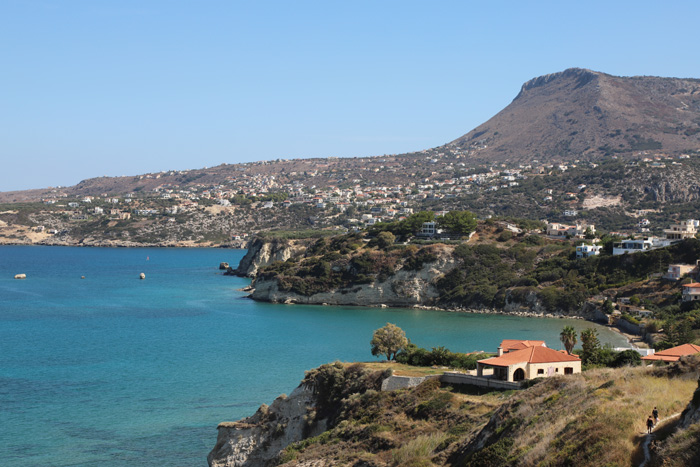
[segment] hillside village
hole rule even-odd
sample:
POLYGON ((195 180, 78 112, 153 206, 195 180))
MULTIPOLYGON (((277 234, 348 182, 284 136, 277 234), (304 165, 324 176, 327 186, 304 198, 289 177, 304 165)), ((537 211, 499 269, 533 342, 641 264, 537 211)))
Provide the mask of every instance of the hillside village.
MULTIPOLYGON (((258 231, 268 229, 324 228, 357 230, 382 222, 400 220, 417 211, 428 209, 440 213, 456 209, 471 209, 483 218, 525 211, 535 220, 583 225, 594 222, 604 231, 648 235, 669 226, 659 223, 673 220, 663 209, 646 209, 650 188, 644 178, 654 180, 664 172, 672 179, 681 171, 700 174, 697 155, 641 152, 631 160, 619 161, 614 157, 597 162, 581 161, 553 164, 498 164, 475 166, 466 158, 478 149, 461 150, 446 146, 409 155, 353 159, 284 160, 241 164, 197 171, 170 171, 133 177, 127 182, 117 179, 92 179, 70 188, 54 188, 31 194, 0 193, 2 199, 25 200, 0 204, 0 240, 4 243, 48 243, 64 241, 77 243, 86 237, 128 241, 138 245, 140 237, 153 238, 159 231, 165 238, 209 245, 244 245, 245 240, 258 231), (642 179, 637 187, 615 179, 620 167, 642 179), (204 218, 208 218, 212 229, 200 228, 204 218), (189 223, 186 229, 178 229, 175 224, 189 223), (149 235, 139 234, 138 229, 149 230, 149 235), (214 179, 211 183, 198 182, 204 179, 214 179)), ((670 207, 675 197, 700 199, 700 193, 675 195, 668 188, 664 194, 670 207)))

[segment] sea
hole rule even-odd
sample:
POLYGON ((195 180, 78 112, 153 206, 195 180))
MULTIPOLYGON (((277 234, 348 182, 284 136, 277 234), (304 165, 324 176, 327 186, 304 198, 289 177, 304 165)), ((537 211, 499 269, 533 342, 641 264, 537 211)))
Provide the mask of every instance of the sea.
POLYGON ((217 268, 221 261, 236 265, 246 251, 227 249, 149 249, 18 246, 0 246, 0 466, 206 466, 206 456, 216 442, 216 424, 252 415, 262 403, 270 404, 278 395, 292 392, 307 370, 330 361, 373 361, 369 346, 373 331, 391 321, 404 329, 411 341, 425 348, 444 346, 454 351, 494 351, 503 338, 545 340, 551 348, 562 348, 558 336, 565 324, 579 329, 598 326, 601 341, 623 346, 626 342, 618 333, 582 320, 549 319, 405 309, 268 304, 249 300, 241 289, 250 283, 248 279, 226 276, 217 268), (28 276, 23 280, 13 279, 20 272, 28 276))

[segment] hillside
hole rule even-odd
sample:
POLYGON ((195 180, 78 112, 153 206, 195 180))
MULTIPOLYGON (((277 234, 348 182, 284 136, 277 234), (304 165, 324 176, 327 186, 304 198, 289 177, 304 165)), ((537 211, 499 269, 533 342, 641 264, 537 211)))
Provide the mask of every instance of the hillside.
POLYGON ((538 159, 543 162, 617 154, 630 154, 641 151, 659 150, 670 153, 696 150, 700 145, 700 80, 652 77, 619 77, 584 69, 572 68, 562 72, 537 77, 525 83, 511 104, 489 120, 449 145, 459 148, 479 148, 475 156, 480 160, 522 162, 538 159))
MULTIPOLYGON (((383 243, 381 232, 387 233, 395 226, 379 224, 375 227, 374 238, 363 234, 350 234, 307 241, 305 246, 272 240, 257 240, 237 271, 241 275, 254 277, 252 298, 265 301, 296 303, 319 303, 376 306, 382 304, 393 306, 419 305, 461 309, 490 309, 579 314, 587 298, 603 293, 613 297, 615 289, 647 279, 649 275, 664 272, 670 263, 692 263, 700 254, 700 240, 688 239, 669 247, 640 254, 615 256, 604 250, 600 256, 583 259, 576 259, 574 241, 549 238, 537 230, 516 234, 504 228, 505 222, 481 222, 469 241, 393 243, 383 243), (248 262, 256 263, 254 270, 243 264, 248 262)), ((605 240, 608 249, 612 249, 612 237, 605 240)))
MULTIPOLYGON (((264 406, 253 416, 235 423, 221 423, 216 445, 209 456, 210 466, 225 467, 253 465, 402 467, 417 466, 473 466, 490 467, 540 465, 563 466, 638 465, 643 460, 644 422, 652 407, 657 406, 664 417, 681 412, 689 403, 697 386, 698 362, 692 359, 663 369, 643 368, 598 369, 571 376, 543 378, 526 390, 481 394, 468 386, 441 387, 438 380, 428 380, 413 390, 379 391, 381 381, 388 372, 374 371, 361 365, 324 365, 308 372, 302 384, 289 398, 281 397, 269 407, 264 406)), ((697 425, 696 421, 683 426, 668 444, 661 433, 656 445, 662 452, 654 461, 663 466, 682 445, 696 440, 697 425)), ((675 459, 670 465, 692 465, 675 459)), ((690 461, 693 453, 684 453, 690 461)))

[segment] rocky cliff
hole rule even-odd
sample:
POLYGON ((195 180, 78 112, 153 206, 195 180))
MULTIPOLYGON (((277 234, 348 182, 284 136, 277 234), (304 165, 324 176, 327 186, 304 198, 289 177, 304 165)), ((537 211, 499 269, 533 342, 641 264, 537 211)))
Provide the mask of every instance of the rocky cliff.
POLYGON ((376 280, 366 284, 358 284, 348 288, 333 289, 325 292, 308 295, 304 295, 287 290, 281 290, 279 281, 275 278, 269 278, 262 276, 255 279, 253 283, 254 290, 251 295, 252 299, 280 303, 292 303, 371 306, 379 306, 383 305, 398 307, 432 304, 439 294, 435 286, 435 279, 439 277, 454 267, 455 261, 452 256, 446 252, 432 262, 423 264, 421 268, 417 270, 401 269, 384 280, 376 280))
POLYGON ((229 270, 229 274, 245 277, 254 277, 260 268, 271 264, 277 261, 285 261, 302 253, 308 245, 311 240, 264 239, 259 237, 255 237, 248 243, 246 255, 241 260, 237 268, 229 270))
POLYGON ((314 420, 307 424, 308 413, 317 405, 313 387, 301 385, 288 396, 279 396, 271 406, 262 405, 254 415, 237 422, 219 424, 217 442, 207 459, 211 467, 245 467, 261 466, 271 463, 285 447, 309 436, 314 436, 326 430, 327 420, 314 420))
POLYGON ((218 426, 217 443, 207 457, 210 467, 254 467, 274 465, 284 462, 283 451, 286 447, 318 435, 337 424, 341 420, 345 402, 351 396, 358 396, 369 392, 374 393, 381 388, 383 380, 391 375, 391 371, 372 371, 359 364, 346 365, 336 362, 308 371, 301 383, 289 397, 283 395, 277 398, 271 406, 262 405, 254 415, 239 421, 223 423, 218 426))

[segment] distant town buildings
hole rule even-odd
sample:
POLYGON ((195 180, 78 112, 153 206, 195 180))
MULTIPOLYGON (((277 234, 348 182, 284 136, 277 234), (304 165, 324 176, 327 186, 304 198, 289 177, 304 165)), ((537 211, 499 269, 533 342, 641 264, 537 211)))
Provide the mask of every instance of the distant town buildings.
POLYGON ((584 223, 577 223, 572 225, 556 223, 548 223, 546 229, 547 235, 554 236, 584 237, 586 233, 595 234, 595 225, 584 223))

